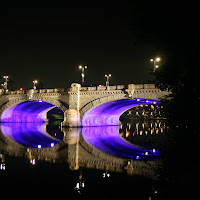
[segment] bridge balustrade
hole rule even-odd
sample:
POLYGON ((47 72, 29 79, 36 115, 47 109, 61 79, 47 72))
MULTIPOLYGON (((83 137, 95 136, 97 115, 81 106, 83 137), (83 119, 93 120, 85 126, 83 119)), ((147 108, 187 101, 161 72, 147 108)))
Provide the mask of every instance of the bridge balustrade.
POLYGON ((121 85, 107 86, 99 85, 101 86, 89 87, 82 87, 81 86, 80 91, 98 91, 113 90, 121 90, 125 88, 125 85, 121 85))

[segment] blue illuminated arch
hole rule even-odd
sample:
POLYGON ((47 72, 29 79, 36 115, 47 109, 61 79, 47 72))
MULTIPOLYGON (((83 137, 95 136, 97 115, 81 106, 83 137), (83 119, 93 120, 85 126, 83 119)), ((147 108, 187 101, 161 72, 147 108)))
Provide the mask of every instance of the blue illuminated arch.
POLYGON ((60 138, 60 139, 54 137, 47 133, 46 129, 46 125, 43 123, 1 123, 1 130, 4 135, 11 140, 20 144, 26 147, 42 148, 45 147, 52 147, 61 141, 64 138, 60 138))
POLYGON ((105 126, 103 127, 84 127, 82 130, 82 135, 85 141, 88 143, 92 146, 104 152, 112 155, 118 157, 128 159, 134 159, 138 160, 143 159, 155 159, 159 158, 160 154, 158 150, 152 149, 146 149, 130 143, 121 137, 119 133, 119 127, 117 126, 105 126))
POLYGON ((41 101, 27 101, 20 103, 9 108, 4 111, 1 116, 1 122, 45 122, 47 119, 47 112, 52 109, 56 107, 55 106, 49 103, 41 101))
POLYGON ((83 126, 100 126, 115 125, 119 125, 119 117, 127 110, 133 107, 144 104, 156 104, 159 102, 155 100, 144 99, 140 99, 136 98, 138 99, 123 99, 109 102, 96 107, 90 110, 83 116, 82 123, 83 126))

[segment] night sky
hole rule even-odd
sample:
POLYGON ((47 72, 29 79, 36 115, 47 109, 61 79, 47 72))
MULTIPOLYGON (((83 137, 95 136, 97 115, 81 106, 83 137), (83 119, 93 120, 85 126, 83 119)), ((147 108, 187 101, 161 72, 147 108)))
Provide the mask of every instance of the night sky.
POLYGON ((85 1, 79 2, 75 1, 74 3, 62 5, 57 5, 49 3, 48 5, 33 4, 29 5, 21 4, 0 5, 0 69, 1 83, 3 75, 8 75, 13 82, 14 89, 18 89, 21 87, 28 89, 32 87, 32 82, 35 78, 42 83, 44 88, 64 88, 69 87, 72 82, 81 82, 80 70, 78 68, 79 65, 87 65, 86 78, 86 84, 105 84, 105 74, 112 73, 111 84, 146 83, 153 78, 150 72, 153 64, 148 61, 154 53, 154 49, 148 45, 140 44, 136 45, 132 27, 133 14, 132 5, 126 2, 122 2, 111 4, 97 2, 85 4, 85 1))

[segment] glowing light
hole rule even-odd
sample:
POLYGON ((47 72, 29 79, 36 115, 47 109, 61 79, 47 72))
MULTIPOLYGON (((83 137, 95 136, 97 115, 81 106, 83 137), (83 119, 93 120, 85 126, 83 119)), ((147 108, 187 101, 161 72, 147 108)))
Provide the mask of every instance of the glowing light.
POLYGON ((4 111, 1 116, 1 122, 45 122, 46 118, 46 113, 51 109, 55 107, 55 106, 49 103, 40 101, 25 101, 9 108, 4 111))
POLYGON ((80 184, 78 182, 76 185, 77 190, 78 189, 80 188, 80 184))
POLYGON ((3 134, 4 135, 9 139, 22 145, 26 147, 41 148, 50 146, 50 144, 55 144, 59 143, 62 138, 60 139, 58 139, 52 136, 46 132, 46 125, 43 123, 1 123, 1 130, 3 134))
POLYGON ((159 58, 161 57, 157 57, 156 60, 158 62, 160 62, 161 59, 159 58))
POLYGON ((137 99, 137 101, 134 100, 136 99, 120 99, 122 100, 118 100, 106 103, 96 107, 95 108, 88 111, 84 116, 82 120, 82 125, 85 126, 100 126, 115 125, 119 125, 119 118, 123 112, 133 107, 144 104, 152 104, 153 102, 157 102, 158 104, 158 101, 153 100, 155 101, 144 99, 137 99))
POLYGON ((0 165, 0 170, 5 170, 5 163, 1 164, 0 165))
POLYGON ((54 143, 51 143, 51 147, 54 147, 54 143))
POLYGON ((35 165, 36 163, 35 159, 31 159, 30 162, 32 165, 35 165))
POLYGON ((94 146, 95 148, 112 155, 122 158, 131 159, 135 158, 136 159, 146 159, 148 158, 155 159, 160 155, 158 154, 154 154, 150 151, 147 156, 145 153, 149 151, 148 150, 132 144, 128 142, 121 137, 119 133, 119 127, 117 126, 106 126, 102 127, 84 127, 82 130, 82 135, 85 141, 90 145, 94 146))

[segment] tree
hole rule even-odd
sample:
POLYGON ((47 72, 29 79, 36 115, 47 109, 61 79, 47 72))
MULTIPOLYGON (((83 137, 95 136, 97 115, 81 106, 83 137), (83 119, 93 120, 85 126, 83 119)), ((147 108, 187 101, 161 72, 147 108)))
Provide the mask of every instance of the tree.
POLYGON ((165 168, 167 169, 167 178, 175 180, 168 185, 166 194, 170 194, 170 188, 176 193, 170 197, 162 196, 168 199, 178 194, 178 198, 185 197, 186 192, 191 197, 195 190, 195 179, 199 174, 198 150, 199 140, 199 126, 200 102, 199 65, 199 61, 200 33, 197 8, 199 7, 191 3, 186 5, 182 2, 176 5, 174 1, 173 4, 166 2, 160 3, 155 5, 151 0, 147 3, 143 4, 139 2, 135 3, 133 7, 133 33, 137 43, 142 43, 153 46, 155 50, 153 56, 162 55, 162 64, 155 72, 155 78, 153 81, 160 90, 170 90, 172 93, 169 99, 164 102, 165 106, 165 112, 169 120, 169 124, 171 132, 169 134, 172 139, 167 148, 164 154, 163 160, 165 168), (192 180, 189 182, 192 187, 192 191, 188 186, 188 181, 182 181, 186 179, 192 180), (185 163, 188 158, 190 162, 189 166, 185 167, 185 163))
POLYGON ((200 97, 200 90, 198 66, 199 65, 198 56, 198 50, 200 45, 199 32, 199 23, 197 15, 198 13, 196 8, 195 10, 195 5, 191 6, 182 4, 154 4, 151 2, 144 4, 138 2, 133 5, 133 33, 137 43, 144 43, 148 45, 154 46, 154 54, 162 55, 162 66, 156 70, 154 82, 159 89, 164 90, 168 90, 172 91, 171 100, 167 102, 166 112, 173 123, 177 125, 196 127, 196 125, 199 113, 200 97))

